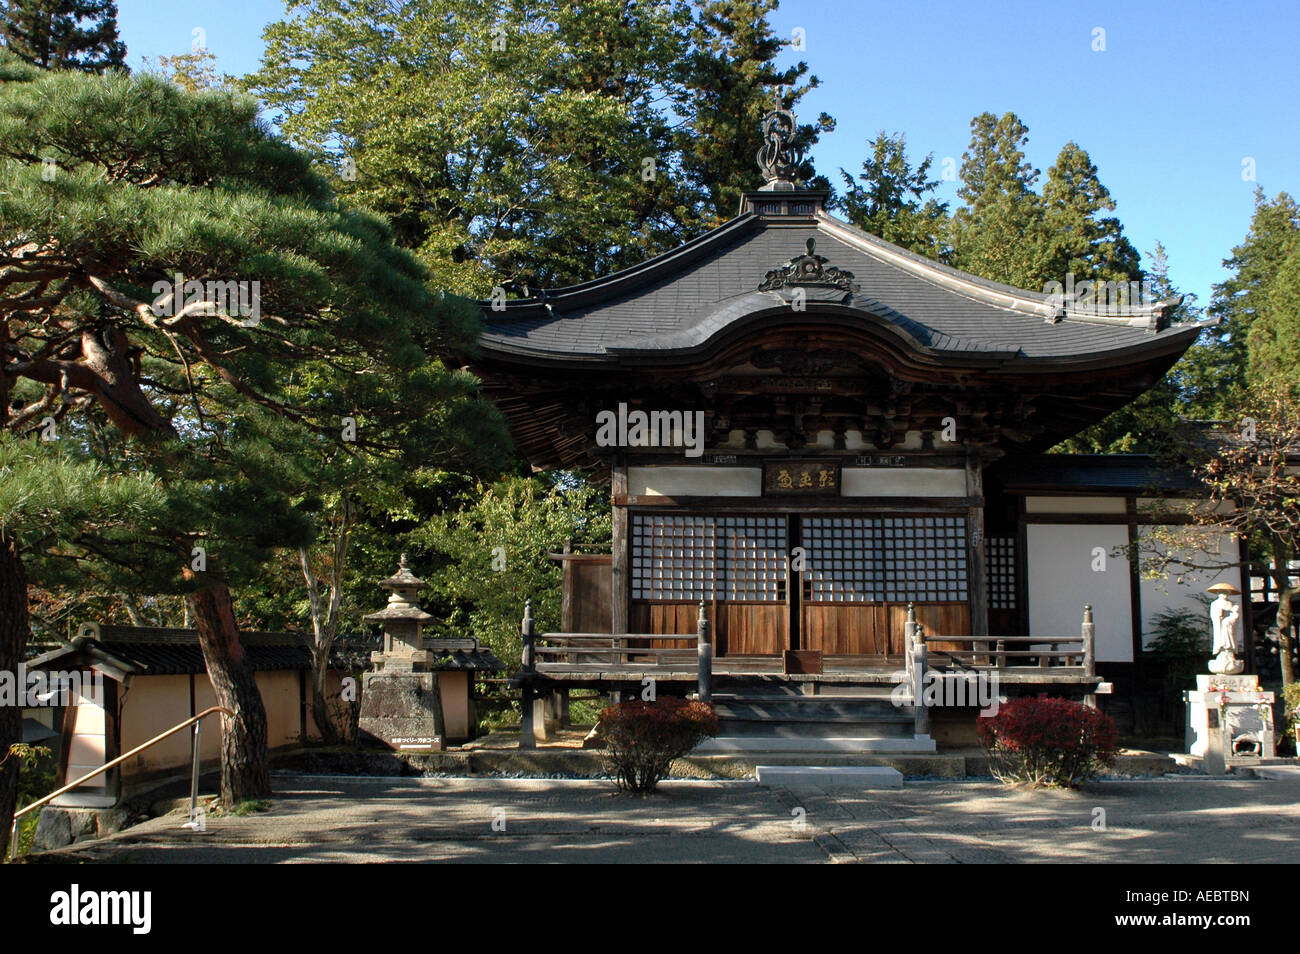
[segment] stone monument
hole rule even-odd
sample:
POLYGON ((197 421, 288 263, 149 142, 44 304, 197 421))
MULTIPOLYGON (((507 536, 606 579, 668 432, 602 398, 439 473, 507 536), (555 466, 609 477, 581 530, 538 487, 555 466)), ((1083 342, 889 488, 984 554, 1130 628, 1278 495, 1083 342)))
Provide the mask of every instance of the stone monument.
POLYGON ((444 746, 445 732, 438 673, 434 669, 434 654, 423 648, 422 626, 435 618, 420 608, 416 594, 426 584, 410 572, 407 556, 402 554, 397 573, 379 584, 391 591, 387 606, 382 610, 364 617, 365 621, 382 623, 384 631, 383 651, 371 654, 375 669, 364 675, 358 733, 362 741, 381 744, 399 751, 440 751, 444 746))
POLYGON ((1218 583, 1208 589, 1217 596, 1209 609, 1213 630, 1212 657, 1208 664, 1209 673, 1197 675, 1197 690, 1184 693, 1187 715, 1185 742, 1190 755, 1201 757, 1203 769, 1212 774, 1224 774, 1234 766, 1257 764, 1276 755, 1272 711, 1274 693, 1261 691, 1257 675, 1243 675, 1244 644, 1239 629, 1241 609, 1230 597, 1241 593, 1232 583, 1218 583))

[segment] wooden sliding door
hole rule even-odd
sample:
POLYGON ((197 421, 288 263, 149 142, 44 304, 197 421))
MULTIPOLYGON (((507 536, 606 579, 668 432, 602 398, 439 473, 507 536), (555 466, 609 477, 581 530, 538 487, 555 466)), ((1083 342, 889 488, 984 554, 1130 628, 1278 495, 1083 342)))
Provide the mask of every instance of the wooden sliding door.
POLYGON ((807 557, 802 592, 800 647, 835 655, 903 655, 907 603, 915 603, 918 620, 931 635, 967 635, 970 631, 965 518, 945 515, 874 516, 803 516, 800 522, 800 543, 807 557))
POLYGON ((785 516, 757 515, 694 515, 633 513, 631 523, 631 627, 635 632, 695 633, 699 601, 703 599, 714 629, 716 654, 779 654, 788 644, 787 564, 788 524, 785 516))

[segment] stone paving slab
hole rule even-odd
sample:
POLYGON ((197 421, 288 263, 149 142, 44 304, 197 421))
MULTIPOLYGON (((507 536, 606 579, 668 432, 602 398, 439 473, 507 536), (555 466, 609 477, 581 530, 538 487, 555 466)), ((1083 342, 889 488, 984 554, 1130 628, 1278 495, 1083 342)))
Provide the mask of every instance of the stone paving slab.
POLYGON ((609 781, 534 779, 436 778, 415 779, 289 776, 274 776, 270 811, 243 816, 208 816, 206 833, 182 831, 183 813, 152 819, 113 837, 43 854, 42 860, 148 863, 235 863, 433 861, 474 862, 619 862, 816 863, 827 859, 808 831, 797 831, 779 799, 750 782, 669 780, 653 797, 616 796, 609 781))
POLYGON ((659 794, 646 798, 613 795, 610 782, 565 779, 275 777, 271 812, 242 817, 209 817, 206 834, 181 831, 182 813, 154 819, 118 835, 39 856, 39 860, 244 863, 422 861, 485 862, 989 863, 1102 862, 1152 863, 1259 862, 1300 862, 1300 780, 1222 779, 1189 776, 1095 783, 1077 792, 1018 789, 987 781, 908 781, 902 790, 766 789, 751 782, 675 780, 663 783, 659 794))
POLYGON ((1300 779, 1276 781, 1182 777, 1147 780, 1098 782, 1074 792, 1019 789, 992 782, 908 782, 901 791, 852 792, 828 789, 818 792, 784 790, 776 792, 791 810, 804 809, 816 842, 837 862, 1000 863, 1300 863, 1300 779))

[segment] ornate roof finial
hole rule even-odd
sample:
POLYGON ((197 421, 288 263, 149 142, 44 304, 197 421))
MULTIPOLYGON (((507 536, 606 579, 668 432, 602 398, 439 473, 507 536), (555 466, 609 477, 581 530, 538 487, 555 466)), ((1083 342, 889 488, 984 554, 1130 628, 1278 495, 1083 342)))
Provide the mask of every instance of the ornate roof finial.
POLYGON ((760 191, 794 191, 797 169, 802 160, 802 149, 795 144, 797 125, 793 112, 783 107, 783 100, 779 88, 775 95, 775 107, 765 115, 762 121, 763 145, 757 156, 759 166, 765 178, 765 182, 760 191))

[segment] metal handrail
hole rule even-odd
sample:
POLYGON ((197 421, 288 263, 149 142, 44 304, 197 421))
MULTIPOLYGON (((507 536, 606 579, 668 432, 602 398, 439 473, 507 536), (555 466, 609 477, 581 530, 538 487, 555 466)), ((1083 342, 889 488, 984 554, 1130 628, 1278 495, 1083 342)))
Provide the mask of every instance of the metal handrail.
POLYGON ((191 824, 194 818, 197 789, 197 771, 199 760, 199 732, 198 723, 207 716, 217 712, 233 717, 235 713, 221 706, 213 706, 158 735, 79 778, 14 813, 11 831, 11 861, 17 858, 17 831, 20 819, 30 812, 44 806, 55 798, 72 790, 135 755, 191 725, 195 725, 194 756, 194 774, 191 791, 191 824))

